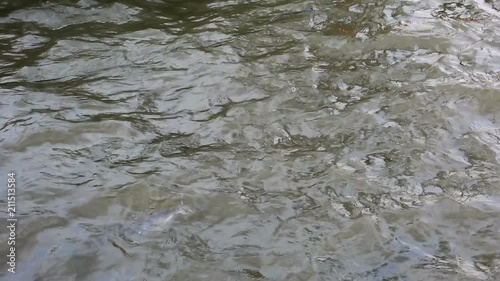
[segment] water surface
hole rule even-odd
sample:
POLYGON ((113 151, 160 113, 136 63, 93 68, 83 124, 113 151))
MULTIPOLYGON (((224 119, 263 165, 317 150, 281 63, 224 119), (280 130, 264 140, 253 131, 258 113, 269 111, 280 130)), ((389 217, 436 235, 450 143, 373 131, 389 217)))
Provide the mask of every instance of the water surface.
MULTIPOLYGON (((127 0, 113 1, 59 1, 5 1, 0 4, 0 173, 17 172, 18 186, 17 275, 2 274, 0 280, 329 280, 499 280, 500 276, 500 110, 500 7, 496 1, 306 1, 262 0, 212 1, 127 0), (181 202, 198 210, 192 217, 175 220, 164 236, 154 236, 132 244, 115 232, 101 232, 107 225, 131 223, 150 213, 172 209, 181 202)), ((8 233, 1 227, 0 238, 5 242, 8 233)), ((1 252, 8 250, 3 242, 1 252)))

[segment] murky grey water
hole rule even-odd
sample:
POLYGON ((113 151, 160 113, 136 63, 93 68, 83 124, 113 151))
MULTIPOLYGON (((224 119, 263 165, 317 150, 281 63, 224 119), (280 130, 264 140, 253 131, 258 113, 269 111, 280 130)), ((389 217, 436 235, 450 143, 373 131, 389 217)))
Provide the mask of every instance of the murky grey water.
MULTIPOLYGON (((167 0, 79 1, 25 1, 1 1, 0 6, 0 170, 4 179, 10 170, 18 174, 17 274, 2 273, 1 280, 395 280, 500 280, 500 3, 496 1, 279 1, 171 1, 167 0), (170 209, 182 202, 197 211, 192 217, 176 219, 165 233, 132 244, 117 231, 101 231, 111 225, 122 225, 143 219, 145 215, 170 209)), ((7 229, 0 228, 2 261, 7 251, 7 229)), ((2 218, 6 218, 5 189, 1 206, 2 218)), ((7 268, 6 262, 0 262, 3 273, 7 268)))

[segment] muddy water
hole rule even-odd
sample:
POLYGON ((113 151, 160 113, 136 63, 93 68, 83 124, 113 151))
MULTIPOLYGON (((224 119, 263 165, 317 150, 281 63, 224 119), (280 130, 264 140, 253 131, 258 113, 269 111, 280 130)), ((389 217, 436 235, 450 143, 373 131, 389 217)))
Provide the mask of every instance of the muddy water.
MULTIPOLYGON (((1 262, 1 280, 303 280, 500 280, 500 110, 500 5, 495 1, 267 1, 209 1, 130 0, 116 1, 4 1, 0 3, 0 175, 6 183, 8 171, 17 173, 17 274, 6 273, 6 262, 1 262), (138 222, 148 214, 174 208, 182 202, 197 211, 192 216, 175 219, 164 234, 141 239, 140 243, 130 243, 116 231, 101 232, 109 226, 138 222)), ((1 257, 6 260, 8 231, 0 227, 1 257)), ((7 189, 2 190, 1 213, 5 223, 7 189)))

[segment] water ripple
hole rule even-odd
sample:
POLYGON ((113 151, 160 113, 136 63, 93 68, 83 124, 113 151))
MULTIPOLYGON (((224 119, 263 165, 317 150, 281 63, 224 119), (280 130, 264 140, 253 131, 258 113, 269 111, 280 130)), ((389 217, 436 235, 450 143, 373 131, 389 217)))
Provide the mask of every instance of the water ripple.
MULTIPOLYGON (((263 1, 257 0, 201 1, 103 1, 84 0, 39 2, 8 1, 0 5, 0 170, 18 173, 18 204, 20 220, 18 258, 19 280, 415 280, 495 280, 500 276, 499 197, 500 133, 498 107, 500 103, 499 6, 489 1, 444 2, 428 1, 263 1), (134 221, 153 210, 167 210, 181 202, 198 210, 194 216, 177 222, 161 236, 132 244, 114 231, 100 231, 106 227, 134 221)), ((6 239, 8 233, 0 231, 0 239, 6 239)))

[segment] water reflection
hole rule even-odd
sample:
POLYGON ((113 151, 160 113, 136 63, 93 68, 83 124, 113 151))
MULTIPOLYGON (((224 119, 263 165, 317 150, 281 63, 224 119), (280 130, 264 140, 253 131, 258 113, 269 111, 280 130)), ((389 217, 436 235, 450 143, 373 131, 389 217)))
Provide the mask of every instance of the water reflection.
POLYGON ((342 1, 86 1, 12 2, 0 3, 0 131, 0 171, 17 171, 19 186, 18 280, 437 280, 496 280, 500 265, 498 173, 499 156, 498 97, 500 82, 498 11, 494 3, 479 1, 460 2, 342 1), (131 243, 117 226, 138 221, 150 212, 170 209, 181 202, 198 210, 194 216, 174 222, 164 234, 131 243))

